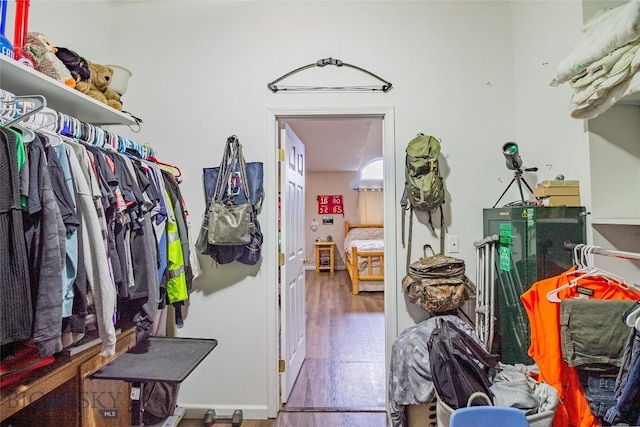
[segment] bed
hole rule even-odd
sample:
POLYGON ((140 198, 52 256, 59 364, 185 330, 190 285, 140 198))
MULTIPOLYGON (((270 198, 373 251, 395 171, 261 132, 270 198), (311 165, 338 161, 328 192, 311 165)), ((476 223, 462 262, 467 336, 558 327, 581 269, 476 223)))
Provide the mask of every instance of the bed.
POLYGON ((355 295, 362 291, 384 291, 384 249, 383 224, 355 224, 345 221, 345 236, 344 243, 345 265, 352 283, 352 293, 355 295))

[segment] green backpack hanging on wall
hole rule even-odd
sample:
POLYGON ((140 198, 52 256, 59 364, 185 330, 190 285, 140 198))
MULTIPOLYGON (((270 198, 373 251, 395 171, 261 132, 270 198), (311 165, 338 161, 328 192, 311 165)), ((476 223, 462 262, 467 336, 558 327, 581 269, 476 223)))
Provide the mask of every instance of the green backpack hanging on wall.
POLYGON ((441 149, 440 141, 433 136, 420 133, 408 143, 406 148, 405 183, 403 196, 401 201, 402 215, 402 241, 404 247, 404 211, 409 210, 410 221, 409 226, 409 249, 407 259, 407 270, 410 262, 411 236, 414 210, 428 212, 429 224, 434 230, 431 213, 435 208, 440 210, 441 220, 440 251, 444 252, 444 220, 442 208, 445 198, 444 180, 440 173, 438 161, 441 149))

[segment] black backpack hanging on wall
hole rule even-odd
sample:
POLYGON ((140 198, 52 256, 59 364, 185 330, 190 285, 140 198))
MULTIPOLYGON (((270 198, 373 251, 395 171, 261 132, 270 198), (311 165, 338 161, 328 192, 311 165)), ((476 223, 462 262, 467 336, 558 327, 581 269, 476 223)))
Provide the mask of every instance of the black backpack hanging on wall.
POLYGON ((437 319, 437 324, 428 342, 430 366, 434 384, 439 398, 449 406, 454 409, 466 407, 472 394, 481 391, 493 401, 493 394, 490 389, 498 361, 498 356, 487 352, 478 341, 460 329, 452 322, 442 319, 437 319))

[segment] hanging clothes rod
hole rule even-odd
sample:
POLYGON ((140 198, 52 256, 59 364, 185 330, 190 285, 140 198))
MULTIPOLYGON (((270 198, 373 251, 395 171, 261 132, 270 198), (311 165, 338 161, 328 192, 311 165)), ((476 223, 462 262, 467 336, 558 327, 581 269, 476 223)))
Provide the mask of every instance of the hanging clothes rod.
MULTIPOLYGON (((120 153, 127 153, 138 157, 142 159, 148 159, 155 155, 152 147, 147 144, 141 144, 108 131, 104 130, 97 126, 83 122, 69 115, 49 109, 47 109, 49 113, 57 114, 58 120, 39 127, 40 128, 46 128, 60 135, 74 138, 89 144, 102 147, 108 145, 120 153)), ((11 105, 18 101, 28 99, 33 100, 36 105, 28 111, 16 117, 11 117, 11 121, 2 126, 6 126, 21 122, 26 125, 30 124, 30 120, 34 117, 45 112, 46 102, 46 98, 40 95, 18 96, 4 89, 0 89, 0 104, 11 105)), ((3 111, 0 107, 0 113, 3 111)))
MULTIPOLYGON (((609 249, 604 249, 596 246, 592 246, 593 250, 591 252, 592 254, 597 255, 606 256, 631 260, 640 261, 640 253, 621 251, 609 249)), ((564 242, 563 246, 565 250, 572 251, 580 244, 569 242, 564 242)))

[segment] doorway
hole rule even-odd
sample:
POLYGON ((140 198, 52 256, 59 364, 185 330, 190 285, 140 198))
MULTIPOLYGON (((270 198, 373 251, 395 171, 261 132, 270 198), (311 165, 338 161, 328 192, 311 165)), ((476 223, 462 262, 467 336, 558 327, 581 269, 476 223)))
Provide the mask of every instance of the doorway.
MULTIPOLYGON (((395 162, 393 112, 393 107, 364 107, 344 109, 339 108, 313 109, 306 108, 280 109, 271 108, 268 112, 268 144, 275 152, 278 147, 278 134, 281 122, 298 118, 349 118, 376 117, 382 119, 382 155, 384 159, 384 177, 385 255, 385 283, 395 283, 396 272, 395 263, 396 255, 395 226, 396 222, 395 211, 395 162)), ((273 325, 268 325, 269 333, 269 339, 273 339, 272 351, 269 363, 269 370, 270 386, 268 392, 268 417, 275 417, 280 409, 280 386, 279 375, 277 371, 279 354, 278 342, 280 342, 279 307, 278 289, 276 285, 270 290, 269 319, 273 320, 273 325)), ((384 341, 385 379, 388 374, 388 363, 391 344, 397 333, 396 307, 397 291, 395 286, 389 286, 384 293, 384 341)), ((265 164, 266 173, 273 177, 273 184, 277 190, 278 176, 278 163, 265 164)), ((278 268, 266 274, 274 274, 274 283, 278 283, 278 268)), ((342 277, 349 281, 348 275, 343 270, 342 277)), ((276 210, 274 217, 278 215, 276 210)))

